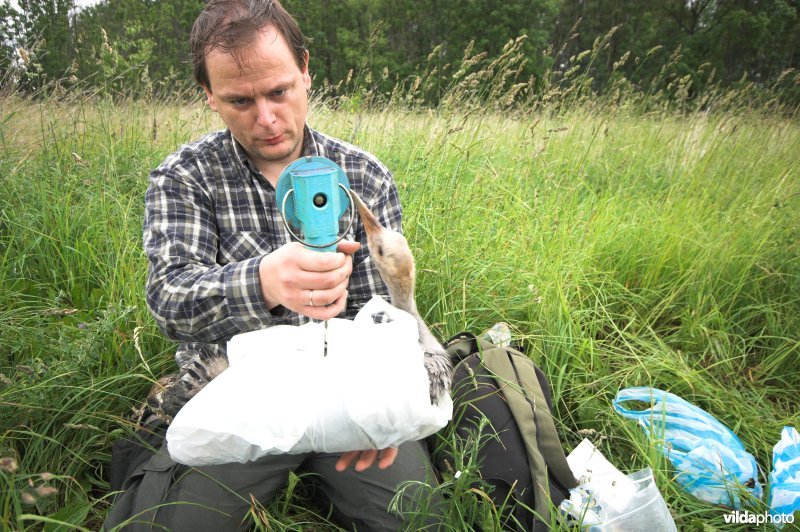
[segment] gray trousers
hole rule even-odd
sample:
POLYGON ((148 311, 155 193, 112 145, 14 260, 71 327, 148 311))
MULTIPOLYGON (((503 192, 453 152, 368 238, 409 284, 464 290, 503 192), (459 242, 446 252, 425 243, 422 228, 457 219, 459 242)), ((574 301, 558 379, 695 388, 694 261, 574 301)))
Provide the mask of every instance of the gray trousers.
MULTIPOLYGON (((405 527, 403 517, 388 512, 388 507, 400 484, 406 481, 418 481, 436 485, 427 451, 422 442, 408 442, 399 446, 398 457, 390 468, 381 471, 376 465, 362 472, 355 472, 352 467, 343 472, 336 471, 334 467, 341 454, 312 454, 267 456, 257 461, 244 464, 237 463, 193 468, 178 464, 170 459, 165 446, 127 479, 103 527, 106 531, 123 524, 123 530, 223 531, 247 529, 252 523, 246 518, 251 505, 251 496, 262 504, 268 503, 276 493, 287 484, 290 471, 311 474, 319 488, 332 504, 338 521, 349 529, 397 531, 405 527)), ((416 497, 429 495, 420 488, 404 491, 403 508, 414 508, 416 497)), ((432 524, 436 523, 435 517, 431 515, 432 524)))

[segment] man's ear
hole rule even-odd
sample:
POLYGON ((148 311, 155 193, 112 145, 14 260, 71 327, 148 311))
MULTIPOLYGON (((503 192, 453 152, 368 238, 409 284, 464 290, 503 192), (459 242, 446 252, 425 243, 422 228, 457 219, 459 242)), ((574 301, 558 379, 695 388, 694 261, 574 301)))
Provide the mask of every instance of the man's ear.
POLYGON ((209 86, 204 84, 203 88, 206 94, 207 102, 209 106, 212 111, 217 112, 217 105, 215 99, 211 90, 209 86))
POLYGON ((302 70, 303 81, 306 91, 310 90, 311 86, 311 79, 309 71, 309 54, 308 50, 305 50, 304 55, 304 67, 302 70))

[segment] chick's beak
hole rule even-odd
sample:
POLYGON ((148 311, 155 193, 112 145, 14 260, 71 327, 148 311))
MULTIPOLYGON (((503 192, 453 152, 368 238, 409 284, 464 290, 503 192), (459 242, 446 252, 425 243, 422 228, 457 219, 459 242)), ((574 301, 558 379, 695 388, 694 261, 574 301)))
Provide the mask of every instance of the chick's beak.
POLYGON ((383 228, 374 215, 360 198, 356 192, 351 189, 350 193, 356 206, 365 229, 368 235, 371 236, 380 232, 383 228))

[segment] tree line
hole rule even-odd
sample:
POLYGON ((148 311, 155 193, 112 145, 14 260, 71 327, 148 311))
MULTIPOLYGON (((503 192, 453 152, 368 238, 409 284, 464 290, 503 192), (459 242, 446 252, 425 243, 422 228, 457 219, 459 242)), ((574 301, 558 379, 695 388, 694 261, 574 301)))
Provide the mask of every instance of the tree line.
MULTIPOLYGON (((534 0, 498 2, 494 0, 283 0, 283 4, 296 17, 307 38, 315 86, 335 91, 344 84, 388 95, 400 85, 418 83, 421 71, 427 74, 428 89, 423 99, 435 101, 470 64, 491 60, 511 50, 520 57, 507 82, 524 81, 535 85, 580 68, 595 89, 601 89, 619 76, 640 87, 656 87, 680 80, 693 91, 711 82, 729 87, 744 80, 769 88, 798 78, 786 75, 798 66, 800 43, 800 7, 797 0, 534 0)), ((187 46, 189 30, 204 1, 200 0, 105 0, 81 10, 70 0, 0 0, 0 80, 6 89, 33 93, 49 88, 92 90, 127 96, 173 95, 191 85, 187 46)))

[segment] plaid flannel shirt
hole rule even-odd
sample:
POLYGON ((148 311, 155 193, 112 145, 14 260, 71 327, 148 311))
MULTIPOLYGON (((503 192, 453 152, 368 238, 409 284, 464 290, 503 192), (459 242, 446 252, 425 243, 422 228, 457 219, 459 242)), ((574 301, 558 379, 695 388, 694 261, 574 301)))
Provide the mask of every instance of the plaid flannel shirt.
MULTIPOLYGON (((271 311, 266 308, 262 297, 258 272, 260 259, 291 240, 276 204, 276 190, 251 163, 228 129, 209 134, 195 142, 181 147, 150 174, 150 183, 146 193, 143 241, 149 264, 146 292, 147 304, 161 330, 170 338, 181 342, 175 357, 180 368, 186 367, 203 352, 214 355, 225 355, 225 341, 236 334, 280 324, 298 325, 308 322, 309 318, 279 306, 271 311)), ((395 183, 389 170, 372 155, 344 142, 322 134, 305 126, 302 155, 322 156, 336 162, 345 172, 353 189, 359 194, 385 227, 401 231, 401 208, 395 183)), ((361 248, 354 256, 345 318, 352 319, 361 307, 375 294, 387 296, 387 291, 370 259, 363 226, 357 216, 347 237, 361 242, 361 248)), ((340 233, 346 228, 347 212, 341 223, 340 233)))

